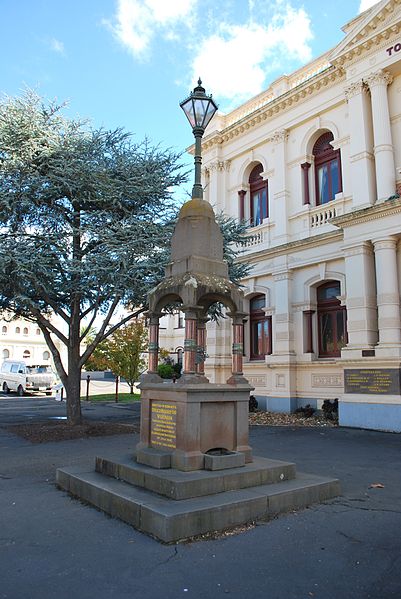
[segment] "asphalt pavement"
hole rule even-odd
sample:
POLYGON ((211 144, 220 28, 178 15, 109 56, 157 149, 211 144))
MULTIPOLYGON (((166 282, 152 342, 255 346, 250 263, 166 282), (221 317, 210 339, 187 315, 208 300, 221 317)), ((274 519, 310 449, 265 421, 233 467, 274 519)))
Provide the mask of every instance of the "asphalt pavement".
MULTIPOLYGON (((21 398, 14 395, 8 395, 0 394, 0 426, 16 424, 23 424, 29 422, 39 422, 55 419, 66 419, 66 401, 56 401, 55 397, 49 397, 37 395, 26 396, 21 398)), ((140 402, 125 403, 113 402, 91 402, 81 401, 81 408, 82 414, 85 420, 110 421, 115 421, 129 423, 138 421, 140 416, 140 402)))
MULTIPOLYGON (((246 532, 213 540, 163 545, 129 526, 71 498, 55 487, 55 472, 58 467, 93 463, 95 456, 125 453, 134 449, 138 435, 123 435, 34 445, 0 428, 0 599, 173 599, 180 598, 213 599, 221 597, 240 599, 384 599, 401 598, 401 435, 341 428, 252 427, 250 441, 255 455, 296 462, 299 471, 339 477, 344 495, 333 500, 259 524, 246 532)), ((0 398, 0 426, 26 418, 61 416, 66 407, 48 399, 26 400, 26 405, 0 398)), ((89 406, 85 415, 92 418, 121 418, 124 422, 138 418, 138 406, 89 406)))

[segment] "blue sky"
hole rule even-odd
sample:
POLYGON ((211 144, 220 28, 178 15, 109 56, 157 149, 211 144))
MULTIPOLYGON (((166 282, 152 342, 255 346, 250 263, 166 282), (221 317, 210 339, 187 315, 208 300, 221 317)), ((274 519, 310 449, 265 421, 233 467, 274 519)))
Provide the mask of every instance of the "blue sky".
POLYGON ((180 151, 193 142, 190 127, 178 105, 188 94, 200 74, 208 93, 213 93, 222 111, 226 112, 267 87, 270 82, 282 74, 291 72, 333 47, 343 39, 342 25, 376 2, 369 0, 338 0, 324 3, 320 0, 287 0, 52 0, 0 0, 1 13, 0 32, 0 94, 19 95, 26 85, 47 98, 68 101, 68 116, 90 117, 95 126, 103 125, 108 128, 120 126, 134 133, 138 142, 146 136, 165 147, 171 146, 180 151))

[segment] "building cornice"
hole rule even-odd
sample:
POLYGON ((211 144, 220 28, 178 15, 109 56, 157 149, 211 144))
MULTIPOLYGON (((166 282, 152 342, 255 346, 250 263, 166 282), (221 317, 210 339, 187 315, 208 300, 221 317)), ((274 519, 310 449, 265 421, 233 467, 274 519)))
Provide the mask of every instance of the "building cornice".
MULTIPOLYGON (((292 108, 298 103, 317 93, 323 88, 327 88, 345 79, 345 75, 342 69, 333 66, 329 66, 323 71, 317 74, 293 88, 278 97, 271 100, 263 106, 248 114, 229 126, 219 131, 216 131, 205 137, 202 143, 202 148, 205 152, 216 146, 221 145, 250 130, 261 123, 267 121, 292 108)), ((188 150, 193 154, 193 146, 188 150)), ((270 141, 274 141, 274 135, 273 135, 270 141)))
MULTIPOLYGON (((266 260, 279 256, 287 254, 294 251, 298 251, 308 249, 342 240, 343 236, 341 230, 325 233, 303 239, 290 242, 269 248, 265 248, 258 251, 249 252, 237 257, 236 261, 241 262, 250 262, 262 258, 266 260)), ((249 278, 253 278, 251 274, 249 278)))
POLYGON ((401 213, 401 198, 395 198, 378 204, 357 210, 352 211, 340 216, 330 219, 330 223, 342 229, 359 224, 379 219, 385 216, 389 216, 399 214, 401 213))

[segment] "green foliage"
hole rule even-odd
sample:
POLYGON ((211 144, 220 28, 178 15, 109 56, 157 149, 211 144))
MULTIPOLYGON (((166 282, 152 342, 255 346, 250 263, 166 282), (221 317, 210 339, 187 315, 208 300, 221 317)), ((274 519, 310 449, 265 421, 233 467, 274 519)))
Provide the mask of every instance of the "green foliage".
POLYGON ((175 370, 173 366, 173 365, 166 363, 162 363, 158 365, 158 367, 157 371, 160 377, 164 379, 172 379, 176 374, 175 370))
POLYGON ((111 336, 98 345, 89 359, 86 364, 86 370, 111 370, 115 375, 123 377, 129 385, 132 393, 134 383, 138 381, 141 374, 146 369, 146 361, 144 358, 144 353, 147 348, 147 341, 148 335, 143 323, 141 320, 137 320, 116 330, 111 336))
POLYGON ((108 340, 106 339, 99 343, 96 347, 91 355, 88 359, 85 364, 85 371, 102 371, 110 369, 108 355, 108 340))
POLYGON ((117 325, 111 326, 110 321, 118 305, 145 306, 147 293, 162 277, 164 265, 167 261, 172 219, 177 214, 171 191, 185 179, 179 164, 179 156, 172 151, 150 146, 148 141, 134 143, 132 137, 120 128, 112 131, 91 128, 88 123, 64 118, 62 106, 44 102, 34 93, 29 92, 20 98, 6 98, 0 105, 0 308, 37 322, 52 353, 56 367, 68 394, 67 415, 71 423, 80 422, 79 389, 80 370, 98 344, 119 327, 132 318, 132 313, 117 325), (80 330, 83 323, 88 323, 87 330, 100 316, 103 320, 96 336, 81 355, 79 346, 87 333, 80 330), (68 350, 68 369, 64 368, 58 348, 63 343, 68 350))
MULTIPOLYGON (((0 104, 0 309, 37 323, 52 353, 55 365, 67 392, 67 414, 70 424, 80 423, 81 417, 79 394, 81 369, 99 344, 138 314, 146 309, 147 293, 162 279, 169 256, 170 240, 178 212, 171 192, 187 178, 180 168, 178 153, 152 146, 148 141, 134 143, 132 136, 123 130, 94 129, 86 122, 65 118, 62 106, 44 101, 34 93, 28 92, 19 98, 5 98, 0 104), (110 322, 120 304, 137 308, 114 326, 110 322), (80 347, 94 323, 101 320, 101 325, 81 354, 80 347), (68 355, 68 368, 64 368, 59 349, 64 344, 68 355)), ((225 256, 229 263, 231 280, 238 282, 247 270, 242 261, 235 263, 244 228, 235 221, 219 216, 225 242, 225 256)))

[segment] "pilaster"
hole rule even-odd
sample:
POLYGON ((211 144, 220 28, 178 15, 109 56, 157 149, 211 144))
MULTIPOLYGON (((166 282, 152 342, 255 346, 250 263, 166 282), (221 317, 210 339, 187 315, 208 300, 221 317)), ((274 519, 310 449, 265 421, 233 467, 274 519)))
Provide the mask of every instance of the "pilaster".
POLYGON ((377 198, 379 201, 386 200, 395 193, 395 171, 390 121, 387 91, 387 87, 392 81, 392 76, 387 72, 380 70, 366 77, 366 82, 369 87, 371 94, 373 124, 375 165, 377 190, 377 198))
POLYGON ((397 257, 396 253, 397 245, 397 238, 390 236, 383 238, 373 240, 376 269, 377 295, 378 322, 379 336, 379 343, 376 350, 376 354, 381 357, 401 357, 401 328, 399 284, 397 268, 397 257))
POLYGON ((342 357, 349 358, 361 358, 361 350, 373 348, 378 339, 377 322, 374 259, 372 247, 368 241, 344 247, 345 265, 347 292, 346 304, 347 310, 347 321, 348 341, 347 345, 342 351, 342 357))
POLYGON ((285 243, 289 241, 288 222, 288 199, 289 193, 286 188, 286 148, 288 137, 288 131, 284 129, 275 132, 271 139, 274 144, 274 161, 275 165, 274 170, 274 178, 269 192, 270 198, 270 216, 275 225, 273 236, 276 243, 285 243))
POLYGON ((348 103, 349 111, 350 143, 350 160, 353 203, 354 208, 374 204, 376 193, 374 170, 373 137, 372 132, 372 118, 367 86, 362 80, 353 83, 345 89, 345 95, 348 103))

